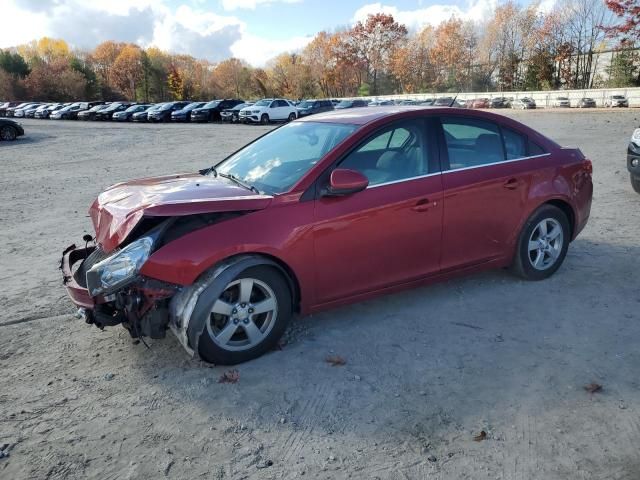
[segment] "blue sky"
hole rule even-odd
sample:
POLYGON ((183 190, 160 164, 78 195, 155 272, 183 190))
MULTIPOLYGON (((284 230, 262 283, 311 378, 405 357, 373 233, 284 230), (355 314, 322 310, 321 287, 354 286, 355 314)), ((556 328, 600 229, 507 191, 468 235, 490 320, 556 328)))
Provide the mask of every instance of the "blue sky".
MULTIPOLYGON (((12 46, 45 36, 66 39, 74 48, 88 49, 105 40, 135 42, 145 47, 153 45, 175 53, 185 53, 214 62, 233 56, 241 58, 256 66, 261 66, 278 53, 301 50, 317 32, 352 25, 355 21, 365 19, 368 13, 388 12, 411 30, 416 30, 427 24, 437 24, 453 15, 478 22, 486 20, 499 0, 395 0, 391 1, 331 0, 1 0, 2 17, 9 20, 0 29, 0 48, 12 46)), ((542 0, 542 9, 550 9, 555 0, 542 0)))

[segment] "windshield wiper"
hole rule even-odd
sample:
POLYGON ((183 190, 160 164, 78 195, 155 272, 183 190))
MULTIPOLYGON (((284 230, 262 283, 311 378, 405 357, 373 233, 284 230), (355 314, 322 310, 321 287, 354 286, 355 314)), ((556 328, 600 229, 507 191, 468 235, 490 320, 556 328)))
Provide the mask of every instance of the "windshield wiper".
POLYGON ((260 194, 260 191, 254 186, 244 182, 238 178, 238 177, 232 174, 218 173, 221 177, 229 179, 235 183, 255 193, 260 194))

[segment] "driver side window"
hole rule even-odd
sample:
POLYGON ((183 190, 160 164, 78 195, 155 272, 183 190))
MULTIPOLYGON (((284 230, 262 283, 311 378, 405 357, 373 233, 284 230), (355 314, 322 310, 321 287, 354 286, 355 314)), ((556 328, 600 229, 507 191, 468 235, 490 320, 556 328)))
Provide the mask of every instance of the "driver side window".
POLYGON ((425 144, 425 138, 422 121, 409 121, 376 133, 343 160, 339 166, 341 168, 357 170, 369 179, 369 185, 372 186, 395 182, 425 175, 429 173, 429 150, 425 144))

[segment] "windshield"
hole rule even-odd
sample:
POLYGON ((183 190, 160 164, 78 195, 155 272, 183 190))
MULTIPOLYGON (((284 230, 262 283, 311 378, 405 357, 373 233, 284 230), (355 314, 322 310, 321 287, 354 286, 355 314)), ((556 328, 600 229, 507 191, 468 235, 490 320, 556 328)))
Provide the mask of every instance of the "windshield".
POLYGON ((201 102, 194 102, 184 107, 183 110, 188 111, 192 110, 196 108, 199 108, 203 106, 203 103, 201 102))
POLYGON ((107 112, 117 110, 122 105, 119 103, 115 103, 113 104, 112 104, 103 111, 107 112))
POLYGON ((313 108, 315 102, 311 101, 302 101, 298 106, 298 108, 305 109, 309 108, 313 108))
POLYGON ((270 99, 263 99, 265 100, 261 100, 255 103, 254 106, 268 106, 271 104, 272 100, 270 99))
POLYGON ((620 95, 613 95, 612 98, 617 99, 624 99, 624 96, 620 95))
POLYGON ((158 109, 162 111, 168 110, 172 108, 174 104, 172 103, 167 103, 163 105, 158 109))
POLYGON ((213 100, 215 101, 211 101, 205 104, 203 108, 213 108, 217 107, 220 103, 220 100, 213 100))
POLYGON ((327 153, 358 128, 354 125, 312 122, 294 122, 272 131, 220 163, 215 167, 218 173, 224 175, 232 175, 242 181, 270 194, 282 193, 289 189, 314 165, 327 153))
POLYGON ((352 106, 354 102, 352 101, 340 101, 337 106, 342 107, 348 107, 352 106))
POLYGON ((146 108, 145 106, 137 105, 133 105, 126 109, 125 112, 135 112, 142 109, 146 108))

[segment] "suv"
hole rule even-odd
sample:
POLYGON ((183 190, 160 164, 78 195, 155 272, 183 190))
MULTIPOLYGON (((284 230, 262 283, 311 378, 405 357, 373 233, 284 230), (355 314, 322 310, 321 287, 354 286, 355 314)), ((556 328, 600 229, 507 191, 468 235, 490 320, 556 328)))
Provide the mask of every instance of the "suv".
POLYGON ((297 105, 297 116, 301 117, 324 112, 329 111, 333 111, 334 109, 333 103, 329 100, 305 100, 297 105))
POLYGON ((338 103, 335 107, 335 109, 346 109, 351 108, 366 107, 368 106, 368 102, 364 100, 354 99, 356 100, 344 100, 338 103))
POLYGON ((219 100, 213 100, 198 108, 191 111, 191 116, 190 121, 194 122, 198 122, 221 121, 221 112, 228 109, 231 109, 239 105, 244 103, 244 101, 239 99, 223 99, 219 100))
POLYGON ((629 107, 629 101, 625 96, 621 95, 610 95, 606 100, 604 106, 613 108, 614 107, 629 107))
POLYGON ((292 103, 284 99, 271 99, 270 98, 260 100, 253 105, 242 109, 239 114, 240 122, 268 124, 272 121, 291 121, 297 119, 297 109, 292 103))
POLYGON ((640 194, 640 128, 637 128, 633 133, 628 147, 627 156, 627 166, 630 176, 631 185, 636 192, 640 194))
POLYGON ((168 122, 171 120, 171 116, 172 112, 182 109, 191 103, 193 103, 189 101, 176 101, 163 104, 160 108, 148 112, 147 117, 148 122, 168 122))

